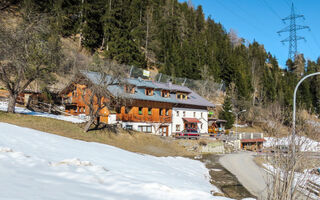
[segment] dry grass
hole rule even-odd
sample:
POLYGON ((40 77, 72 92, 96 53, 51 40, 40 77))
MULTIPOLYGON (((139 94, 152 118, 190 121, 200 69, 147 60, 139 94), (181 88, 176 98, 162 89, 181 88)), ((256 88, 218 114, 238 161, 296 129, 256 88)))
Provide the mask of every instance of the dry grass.
POLYGON ((179 141, 169 138, 161 138, 158 136, 147 134, 137 132, 129 133, 125 131, 121 131, 117 134, 104 130, 92 131, 85 133, 82 128, 83 125, 75 124, 68 122, 54 119, 18 114, 11 114, 4 112, 0 112, 0 122, 4 122, 24 127, 35 129, 41 131, 58 135, 70 138, 75 139, 81 140, 89 142, 96 142, 110 145, 124 149, 133 152, 148 154, 156 156, 185 156, 189 157, 195 155, 195 152, 191 152, 186 150, 186 148, 179 144, 179 141))
POLYGON ((263 155, 257 155, 259 156, 255 156, 253 160, 259 167, 264 168, 265 168, 263 164, 267 163, 267 161, 263 155))
MULTIPOLYGON (((247 127, 238 127, 237 130, 239 132, 256 133, 262 133, 264 132, 261 127, 257 126, 249 127, 249 126, 247 127)), ((237 129, 234 127, 231 129, 234 131, 237 129)))

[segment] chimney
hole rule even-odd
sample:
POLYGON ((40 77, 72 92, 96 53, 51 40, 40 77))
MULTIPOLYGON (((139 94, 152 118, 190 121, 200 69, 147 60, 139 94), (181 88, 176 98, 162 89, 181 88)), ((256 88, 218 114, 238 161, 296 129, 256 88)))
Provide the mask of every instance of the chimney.
POLYGON ((168 83, 168 86, 171 90, 172 84, 172 79, 169 79, 167 85, 168 83))

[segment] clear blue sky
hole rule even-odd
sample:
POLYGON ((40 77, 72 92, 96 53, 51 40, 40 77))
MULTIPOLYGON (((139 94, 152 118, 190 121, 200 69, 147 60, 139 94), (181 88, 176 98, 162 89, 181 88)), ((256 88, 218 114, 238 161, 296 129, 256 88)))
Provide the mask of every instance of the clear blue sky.
MULTIPOLYGON (((297 35, 305 37, 307 41, 301 40, 298 41, 298 52, 305 55, 306 60, 316 60, 320 55, 320 0, 191 0, 194 6, 202 5, 206 17, 210 16, 216 22, 220 22, 228 32, 231 29, 235 30, 239 36, 245 39, 251 43, 254 40, 264 45, 266 50, 268 51, 278 59, 279 65, 283 68, 288 57, 288 50, 289 46, 288 42, 283 45, 280 41, 288 37, 290 33, 282 33, 280 37, 276 32, 291 24, 288 20, 285 25, 281 19, 290 15, 291 7, 291 2, 293 2, 297 13, 305 15, 305 21, 301 18, 297 19, 297 24, 302 25, 306 25, 310 27, 311 31, 306 30, 308 29, 298 31, 297 35)), ((188 0, 179 0, 181 2, 188 0)))

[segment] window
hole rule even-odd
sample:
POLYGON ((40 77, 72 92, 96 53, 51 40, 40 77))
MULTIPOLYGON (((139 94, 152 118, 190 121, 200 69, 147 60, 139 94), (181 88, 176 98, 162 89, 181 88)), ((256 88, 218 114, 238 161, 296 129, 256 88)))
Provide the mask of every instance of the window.
POLYGON ((183 93, 177 93, 176 96, 177 99, 181 99, 181 100, 185 99, 189 99, 188 98, 187 94, 183 93))
POLYGON ((180 125, 176 125, 176 131, 180 131, 180 125))
POLYGON ((187 116, 186 115, 186 112, 184 110, 183 112, 183 117, 187 116))
POLYGON ((138 126, 138 131, 147 133, 151 133, 152 131, 152 127, 150 126, 138 126))
POLYGON ((160 108, 160 114, 162 117, 164 109, 160 108))
POLYGON ((200 127, 201 130, 203 128, 203 124, 201 124, 200 127))
POLYGON ((120 114, 121 112, 121 107, 116 107, 115 109, 116 113, 120 114))
POLYGON ((83 107, 83 113, 85 113, 85 107, 83 107))
POLYGON ((171 97, 170 96, 170 92, 166 90, 162 90, 161 92, 161 96, 165 98, 171 97))
POLYGON ((125 107, 125 114, 127 114, 131 111, 132 107, 125 107))
POLYGON ((166 116, 170 115, 169 114, 169 110, 167 109, 165 113, 166 116))
POLYGON ((133 126, 131 125, 126 125, 125 129, 126 128, 128 130, 133 130, 133 126))
POLYGON ((193 116, 195 119, 196 115, 196 112, 193 112, 193 116))
POLYGON ((148 96, 153 96, 153 89, 151 88, 146 88, 145 90, 145 94, 148 96))
POLYGON ((177 111, 177 115, 179 118, 179 111, 177 111))
POLYGON ((141 115, 142 115, 142 109, 144 108, 140 107, 139 108, 138 114, 141 115))
POLYGON ((135 86, 133 85, 125 85, 124 88, 125 92, 128 93, 134 94, 135 92, 135 86))
POLYGON ((152 108, 148 108, 148 115, 151 115, 152 113, 152 108))
POLYGON ((203 118, 203 113, 201 111, 201 118, 203 118))

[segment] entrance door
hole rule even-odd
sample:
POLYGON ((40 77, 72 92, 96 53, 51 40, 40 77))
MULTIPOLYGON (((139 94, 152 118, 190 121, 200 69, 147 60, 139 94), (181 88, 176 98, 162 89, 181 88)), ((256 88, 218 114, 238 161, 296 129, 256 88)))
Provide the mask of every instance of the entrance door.
POLYGON ((168 126, 161 126, 160 129, 160 134, 163 136, 168 136, 168 126))

